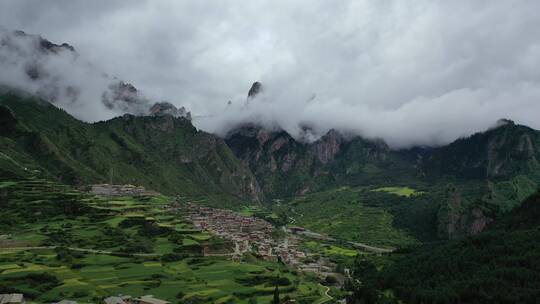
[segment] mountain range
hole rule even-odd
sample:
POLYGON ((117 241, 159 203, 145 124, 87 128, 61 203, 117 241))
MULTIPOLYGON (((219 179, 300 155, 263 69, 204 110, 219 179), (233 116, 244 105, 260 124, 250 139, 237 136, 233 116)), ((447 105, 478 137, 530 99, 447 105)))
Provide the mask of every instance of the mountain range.
MULTIPOLYGON (((176 207, 202 205, 241 212, 247 222, 263 219, 277 226, 274 237, 280 238, 282 226, 304 233, 300 247, 312 255, 304 256, 302 263, 311 264, 311 257, 322 255, 340 268, 336 273, 349 276, 331 293, 347 299, 347 303, 502 303, 526 302, 538 298, 538 249, 540 197, 540 131, 507 119, 496 120, 493 127, 440 146, 423 146, 395 149, 382 140, 333 129, 318 137, 309 125, 301 126, 299 135, 293 135, 280 128, 271 128, 255 121, 244 122, 218 136, 196 128, 187 109, 166 101, 153 102, 129 82, 101 74, 97 104, 120 115, 110 119, 93 122, 84 121, 76 114, 84 97, 81 87, 60 81, 62 77, 51 65, 51 58, 66 56, 74 66, 81 66, 76 49, 67 43, 55 44, 40 36, 17 32, 1 33, 0 46, 20 62, 0 62, 22 75, 31 86, 15 86, 11 83, 0 83, 0 205, 7 214, 0 225, 18 230, 21 225, 41 221, 39 231, 48 234, 47 242, 69 244, 70 226, 84 220, 108 228, 84 228, 83 235, 103 232, 103 238, 88 238, 98 246, 105 240, 117 247, 108 237, 113 236, 128 246, 120 249, 151 252, 154 245, 173 250, 168 241, 180 245, 167 259, 182 259, 177 253, 190 247, 225 246, 223 240, 184 225, 176 207), (92 184, 102 183, 139 185, 162 194, 155 197, 91 198, 87 193, 92 184), (126 208, 126 219, 109 219, 115 208, 126 208), (166 216, 153 212, 153 203, 176 213, 166 216), (378 254, 357 253, 366 248, 378 254), (170 223, 155 226, 156 219, 170 223), (138 232, 133 227, 137 222, 142 230, 138 232)), ((254 106, 265 91, 264 84, 258 81, 253 83, 247 94, 245 107, 254 106)), ((20 284, 41 285, 20 276, 20 284)), ((249 270, 248 274, 259 284, 259 273, 249 270)), ((2 281, 0 289, 11 290, 10 282, 2 281)), ((256 261, 257 257, 247 254, 242 259, 256 261)), ((275 265, 286 266, 278 262, 265 270, 273 273, 275 265)), ((55 247, 58 261, 63 251, 55 247)), ((198 257, 192 261, 198 271, 198 257)), ((76 241, 87 245, 84 237, 76 241)), ((16 263, 5 267, 20 267, 16 263)))
POLYGON ((438 209, 438 230, 441 237, 452 237, 479 232, 496 217, 511 210, 537 190, 540 183, 540 132, 507 120, 501 121, 497 127, 456 141, 446 146, 432 148, 420 147, 403 150, 391 150, 382 140, 370 140, 332 130, 314 142, 300 142, 284 131, 270 131, 253 124, 241 126, 230 133, 225 139, 197 130, 188 119, 165 114, 142 116, 125 115, 111 120, 89 124, 79 121, 47 101, 31 96, 24 97, 16 93, 6 93, 0 96, 2 156, 2 174, 24 174, 30 170, 65 183, 80 186, 92 183, 107 182, 139 184, 167 194, 214 197, 214 201, 268 203, 272 200, 304 195, 338 186, 416 186, 425 189, 441 189, 444 194, 441 202, 434 201, 438 209))

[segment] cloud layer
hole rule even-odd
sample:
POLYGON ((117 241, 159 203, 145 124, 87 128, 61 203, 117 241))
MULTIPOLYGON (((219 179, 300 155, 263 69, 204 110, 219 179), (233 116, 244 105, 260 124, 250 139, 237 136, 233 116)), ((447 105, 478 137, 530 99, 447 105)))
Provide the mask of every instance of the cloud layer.
MULTIPOLYGON (((540 6, 539 1, 338 1, 103 1, 35 1, 7 0, 0 3, 0 26, 39 34, 55 42, 67 42, 75 46, 81 56, 109 73, 134 84, 151 98, 185 106, 193 112, 195 126, 221 135, 242 122, 256 121, 268 127, 279 127, 299 136, 301 126, 311 126, 319 135, 333 128, 373 138, 382 138, 395 148, 417 145, 438 145, 489 127, 499 118, 505 117, 540 129, 540 20, 537 16, 540 6), (265 93, 245 106, 247 91, 255 80, 264 84, 265 93)), ((108 118, 110 114, 98 112, 97 117, 108 118)), ((88 97, 87 103, 97 102, 88 97)))

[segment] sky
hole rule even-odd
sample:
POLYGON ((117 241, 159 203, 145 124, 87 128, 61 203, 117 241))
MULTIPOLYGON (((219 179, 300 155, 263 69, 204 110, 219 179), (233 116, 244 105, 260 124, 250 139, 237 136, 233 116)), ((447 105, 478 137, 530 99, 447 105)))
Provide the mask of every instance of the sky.
MULTIPOLYGON (((419 145, 441 145, 493 126, 502 117, 540 130, 540 1, 485 0, 473 1, 394 1, 386 0, 316 1, 285 0, 263 1, 175 1, 55 0, 49 1, 5 0, 0 3, 0 27, 40 35, 56 43, 68 42, 77 50, 79 64, 71 59, 56 69, 70 81, 73 66, 91 66, 92 71, 101 71, 133 84, 151 101, 167 101, 191 110, 195 127, 223 136, 242 123, 255 122, 268 128, 283 129, 297 137, 309 126, 314 139, 331 129, 371 138, 383 138, 393 149, 419 145), (263 83, 263 92, 247 103, 247 92, 255 80, 263 83)), ((122 114, 99 105, 96 81, 79 69, 76 75, 83 92, 80 107, 66 105, 67 110, 83 120, 95 121, 122 114)), ((0 81, 11 78, 5 68, 0 74, 0 81)))

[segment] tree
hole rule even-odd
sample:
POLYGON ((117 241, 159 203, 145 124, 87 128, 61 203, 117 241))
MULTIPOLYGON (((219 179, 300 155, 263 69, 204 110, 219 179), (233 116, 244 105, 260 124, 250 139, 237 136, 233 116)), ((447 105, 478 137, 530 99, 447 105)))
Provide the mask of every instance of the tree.
POLYGON ((274 292, 274 294, 272 304, 280 304, 279 291, 278 285, 276 285, 274 292))
POLYGON ((326 283, 330 284, 331 285, 336 284, 337 282, 337 278, 335 276, 331 275, 327 275, 325 279, 326 283))

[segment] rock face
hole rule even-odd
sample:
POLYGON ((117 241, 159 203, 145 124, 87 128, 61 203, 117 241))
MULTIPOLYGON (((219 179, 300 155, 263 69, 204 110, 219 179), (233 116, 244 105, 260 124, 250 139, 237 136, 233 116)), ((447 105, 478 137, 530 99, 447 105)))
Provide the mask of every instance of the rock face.
POLYGON ((261 83, 259 82, 254 82, 248 92, 247 100, 248 99, 254 98, 263 91, 263 87, 261 83))
POLYGON ((36 40, 36 45, 41 52, 48 52, 57 53, 65 51, 75 52, 75 48, 68 43, 56 44, 38 35, 34 35, 28 34, 21 30, 17 30, 12 33, 16 36, 24 38, 28 37, 36 40))
POLYGON ((131 112, 134 114, 138 114, 145 113, 145 109, 143 108, 136 112, 130 111, 129 110, 136 106, 143 98, 140 95, 138 91, 132 84, 119 81, 120 82, 113 83, 108 86, 109 90, 104 92, 102 96, 102 101, 105 106, 110 109, 121 108, 125 112, 131 112))
POLYGON ((174 117, 182 117, 191 120, 191 113, 187 111, 186 111, 185 107, 176 108, 175 106, 170 103, 166 102, 158 102, 153 105, 150 109, 150 114, 156 116, 170 115, 174 117))
POLYGON ((434 149, 422 164, 423 170, 433 182, 444 181, 450 178, 459 182, 456 190, 459 194, 450 195, 443 201, 439 215, 439 235, 451 238, 479 232, 498 215, 508 212, 517 206, 528 197, 537 191, 540 184, 540 132, 523 126, 515 125, 512 121, 504 120, 496 128, 461 139, 441 148, 434 149))
POLYGON ((311 149, 314 154, 319 161, 323 164, 327 164, 334 160, 335 156, 341 151, 341 145, 344 140, 343 136, 336 131, 337 130, 332 129, 325 135, 319 140, 318 140, 311 145, 311 149))
POLYGON ((355 183, 359 184, 372 182, 382 171, 377 170, 377 166, 396 167, 401 167, 401 162, 399 155, 391 156, 392 152, 384 144, 374 141, 368 141, 358 137, 347 139, 337 131, 331 130, 319 139, 313 142, 303 142, 296 140, 285 131, 271 131, 252 125, 246 125, 231 132, 226 138, 226 142, 237 158, 249 167, 256 177, 265 194, 271 197, 278 197, 307 194, 307 192, 320 190, 333 185, 355 183), (366 168, 372 168, 370 172, 366 168))
POLYGON ((488 224, 494 220, 494 212, 485 206, 483 202, 477 200, 472 202, 463 197, 457 188, 452 187, 448 190, 446 202, 442 204, 438 214, 438 221, 439 225, 438 230, 439 237, 445 239, 450 239, 478 233, 484 230, 488 224))

